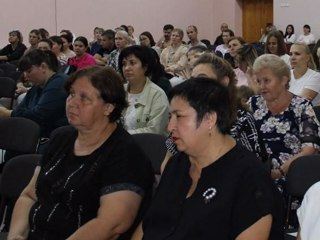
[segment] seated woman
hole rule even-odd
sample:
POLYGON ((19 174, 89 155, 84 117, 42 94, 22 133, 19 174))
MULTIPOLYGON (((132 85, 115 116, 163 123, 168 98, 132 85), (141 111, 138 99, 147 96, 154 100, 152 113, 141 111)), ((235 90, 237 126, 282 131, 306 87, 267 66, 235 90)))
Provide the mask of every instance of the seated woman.
POLYGON ((296 40, 296 36, 294 32, 294 26, 292 24, 288 24, 290 25, 287 25, 284 36, 284 40, 286 45, 286 50, 288 54, 290 51, 291 46, 296 40))
POLYGON ((81 36, 80 36, 76 38, 74 42, 74 51, 76 55, 77 56, 68 59, 68 65, 72 65, 73 66, 78 70, 89 66, 96 65, 96 61, 94 57, 88 53, 87 54, 88 45, 88 41, 85 37, 81 36))
POLYGON ((25 54, 30 51, 34 49, 37 49, 38 48, 38 44, 41 38, 41 36, 39 30, 35 29, 34 29, 30 31, 29 35, 29 39, 30 47, 23 53, 25 54))
POLYGON ((290 60, 290 56, 287 54, 286 53, 286 47, 283 36, 279 31, 273 31, 269 33, 267 39, 265 46, 265 53, 270 54, 274 54, 278 56, 287 63, 290 68, 291 68, 290 60))
POLYGON ((33 84, 33 85, 19 105, 13 110, 9 110, 3 107, 0 107, 0 118, 15 117, 24 117, 32 120, 39 124, 41 131, 41 137, 48 137, 53 130, 58 127, 67 124, 67 121, 65 111, 65 103, 67 96, 66 92, 62 90, 66 77, 63 73, 58 73, 59 69, 59 64, 55 55, 50 51, 44 51, 37 49, 29 52, 22 58, 19 64, 19 69, 24 75, 25 80, 33 84))
POLYGON ((307 45, 313 44, 317 43, 316 42, 315 36, 311 33, 311 27, 307 24, 303 26, 303 31, 304 33, 299 36, 296 42, 299 43, 303 43, 307 45))
POLYGON ((72 47, 73 39, 73 35, 69 30, 65 30, 59 34, 63 42, 63 53, 69 58, 75 57, 76 55, 73 50, 73 45, 72 47))
POLYGON ((160 47, 156 46, 156 44, 153 37, 151 33, 147 31, 143 32, 142 32, 139 37, 140 45, 143 46, 148 47, 154 49, 159 56, 160 56, 161 52, 161 51, 160 47))
POLYGON ((25 45, 22 43, 23 41, 22 35, 20 31, 16 30, 9 32, 9 44, 0 50, 0 63, 8 62, 10 63, 17 64, 19 60, 23 55, 26 49, 27 49, 25 45))
POLYGON ((311 104, 308 100, 295 95, 288 91, 290 72, 288 65, 281 59, 277 56, 272 54, 266 54, 257 58, 253 66, 253 70, 257 78, 257 83, 261 95, 257 95, 249 99, 249 104, 256 122, 257 127, 261 133, 271 160, 272 167, 271 176, 275 181, 281 191, 286 195, 285 188, 285 176, 291 163, 298 157, 317 153, 319 149, 319 142, 320 126, 311 104))
POLYGON ((166 94, 162 89, 151 81, 148 76, 152 73, 152 66, 150 63, 153 57, 147 47, 143 47, 136 45, 125 48, 121 52, 119 58, 119 67, 123 76, 128 82, 124 86, 127 93, 127 97, 129 104, 128 108, 124 111, 124 124, 129 133, 133 134, 136 133, 152 133, 165 134, 168 117, 169 106, 166 94))
POLYGON ((64 67, 66 64, 67 66, 68 58, 63 52, 63 42, 60 36, 52 36, 48 39, 50 39, 52 43, 52 49, 51 49, 55 54, 59 62, 61 67, 64 67))
POLYGON ((290 53, 290 58, 291 64, 293 68, 291 71, 291 75, 290 86, 289 91, 295 94, 305 98, 312 102, 313 106, 317 106, 320 105, 320 73, 316 72, 316 66, 313 59, 312 55, 308 46, 302 43, 296 43, 291 46, 290 53))
POLYGON ((47 151, 44 155, 40 164, 36 169, 33 177, 29 184, 23 191, 14 208, 8 239, 46 239, 50 240, 75 239, 93 239, 97 240, 112 239, 126 239, 123 234, 127 232, 133 223, 144 198, 150 195, 153 176, 149 160, 145 156, 130 135, 118 123, 123 109, 127 106, 124 89, 118 75, 111 68, 93 67, 78 71, 70 77, 66 83, 66 89, 69 94, 66 105, 68 120, 71 126, 66 127, 56 132, 50 141, 47 151))
POLYGON ((281 215, 282 204, 280 195, 268 175, 256 159, 255 155, 236 143, 234 139, 228 134, 233 121, 233 106, 228 90, 217 82, 207 78, 194 78, 186 81, 174 87, 170 93, 170 119, 168 127, 180 153, 171 158, 166 165, 161 177, 160 183, 152 203, 141 224, 135 232, 133 239, 137 240, 172 239, 176 240, 189 239, 205 240, 212 239, 235 239, 239 240, 268 239, 283 239, 283 228, 281 224, 281 215))
POLYGON ((188 78, 187 67, 187 56, 186 54, 188 50, 187 46, 183 44, 182 39, 183 41, 183 31, 180 29, 174 29, 172 32, 170 46, 167 47, 161 52, 160 59, 161 64, 164 66, 166 72, 170 78, 171 85, 174 86, 180 83, 184 80, 188 78))

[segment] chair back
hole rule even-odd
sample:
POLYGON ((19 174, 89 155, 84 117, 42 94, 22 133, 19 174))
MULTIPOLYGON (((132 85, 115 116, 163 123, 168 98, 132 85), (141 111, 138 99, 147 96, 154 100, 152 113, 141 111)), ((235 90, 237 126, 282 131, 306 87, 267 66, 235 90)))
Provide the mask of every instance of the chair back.
POLYGON ((31 153, 36 153, 38 145, 40 134, 40 128, 38 124, 33 121, 29 119, 17 117, 12 117, 10 118, 0 119, 0 149, 17 152, 22 154, 31 153))
POLYGON ((288 170, 286 177, 286 186, 288 194, 292 196, 299 197, 303 197, 306 192, 312 185, 320 180, 320 155, 316 155, 304 156, 298 158, 292 162, 288 170))
MULTIPOLYGON (((8 161, 4 167, 1 178, 0 183, 0 196, 1 200, 0 209, 0 223, 8 224, 9 221, 4 221, 11 218, 12 210, 15 203, 18 198, 23 190, 27 185, 31 179, 33 175, 36 166, 40 160, 42 155, 38 154, 27 154, 25 155, 21 155, 14 157, 8 161)), ((8 229, 8 227, 4 226, 4 229, 8 229)))
POLYGON ((11 73, 12 75, 12 73, 17 71, 17 66, 13 64, 9 63, 2 63, 4 64, 0 64, 0 69, 2 69, 4 73, 4 76, 10 76, 11 73))
POLYGON ((133 134, 132 136, 143 151, 150 160, 151 161, 154 174, 160 174, 160 170, 161 164, 164 159, 167 150, 165 144, 166 137, 162 135, 158 134, 150 133, 140 133, 138 134, 133 134))
POLYGON ((16 84, 15 80, 9 77, 0 77, 0 98, 5 97, 5 98, 9 98, 11 99, 10 104, 8 107, 8 108, 12 109, 15 96, 16 84))

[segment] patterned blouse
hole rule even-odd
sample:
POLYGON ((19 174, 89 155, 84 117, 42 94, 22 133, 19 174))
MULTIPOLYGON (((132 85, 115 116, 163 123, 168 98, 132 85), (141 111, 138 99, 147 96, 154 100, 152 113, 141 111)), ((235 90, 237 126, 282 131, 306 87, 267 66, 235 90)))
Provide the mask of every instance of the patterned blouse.
POLYGON ((298 96, 294 95, 287 109, 280 114, 274 115, 268 109, 266 102, 262 96, 258 95, 250 98, 248 103, 252 110, 256 123, 257 128, 258 128, 265 143, 268 154, 270 154, 272 168, 277 169, 289 159, 300 152, 304 147, 309 146, 319 149, 320 144, 320 140, 319 136, 320 132, 320 127, 311 103, 307 100, 298 96))

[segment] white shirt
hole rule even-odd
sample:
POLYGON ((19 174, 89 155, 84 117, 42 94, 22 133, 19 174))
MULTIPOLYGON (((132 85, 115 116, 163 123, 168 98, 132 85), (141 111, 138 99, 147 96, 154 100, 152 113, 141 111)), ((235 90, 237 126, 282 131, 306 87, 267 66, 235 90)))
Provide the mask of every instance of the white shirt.
POLYGON ((228 52, 229 52, 228 48, 223 44, 219 45, 218 45, 215 50, 216 54, 217 52, 221 52, 222 56, 223 56, 228 52))
POLYGON ((295 43, 296 39, 296 38, 295 34, 292 34, 289 38, 289 36, 288 34, 284 40, 285 40, 285 43, 290 44, 291 44, 295 43))
POLYGON ((289 69, 293 68, 291 66, 290 60, 290 56, 287 54, 283 54, 285 55, 281 55, 280 58, 291 68, 289 69))
POLYGON ((297 40, 297 42, 304 43, 308 45, 311 44, 315 43, 315 36, 311 33, 308 35, 301 34, 297 40))
POLYGON ((320 182, 317 182, 309 188, 305 195, 301 205, 299 209, 297 211, 297 215, 298 217, 301 230, 300 232, 301 240, 319 240, 320 238, 320 186, 320 182))
POLYGON ((298 79, 295 79, 293 72, 293 70, 291 70, 291 79, 289 84, 290 86, 289 91, 296 95, 300 96, 304 88, 309 89, 318 93, 318 94, 312 101, 313 106, 315 106, 320 105, 320 73, 317 72, 311 69, 308 69, 304 75, 298 79))
POLYGON ((136 109, 135 105, 137 102, 141 93, 137 94, 132 94, 128 93, 127 98, 129 105, 126 111, 126 114, 124 118, 124 126, 126 130, 129 130, 136 129, 136 109))

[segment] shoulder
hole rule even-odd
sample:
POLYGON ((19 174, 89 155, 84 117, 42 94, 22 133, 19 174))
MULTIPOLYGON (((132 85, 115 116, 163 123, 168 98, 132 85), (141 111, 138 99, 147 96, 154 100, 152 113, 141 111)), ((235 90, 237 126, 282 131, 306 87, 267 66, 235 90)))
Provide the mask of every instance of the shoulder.
POLYGON ((306 73, 306 76, 310 77, 308 78, 316 79, 320 81, 320 73, 309 68, 306 73))
POLYGON ((153 95, 158 96, 162 96, 166 98, 167 98, 165 93, 159 86, 154 83, 149 79, 147 79, 145 87, 145 90, 150 91, 153 95))

